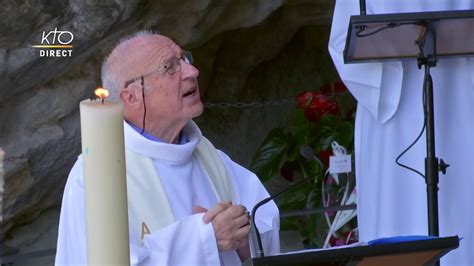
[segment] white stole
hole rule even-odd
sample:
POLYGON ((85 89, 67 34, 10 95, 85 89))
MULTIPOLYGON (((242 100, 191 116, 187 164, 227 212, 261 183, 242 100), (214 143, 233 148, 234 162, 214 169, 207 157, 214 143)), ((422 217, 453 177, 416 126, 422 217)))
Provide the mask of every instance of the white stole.
MULTIPOLYGON (((159 175, 151 158, 127 149, 126 154, 127 182, 129 228, 131 228, 132 239, 142 239, 144 231, 147 233, 152 233, 175 222, 175 220, 171 206, 164 189, 159 175)), ((193 154, 202 165, 210 181, 213 190, 218 201, 229 200, 236 201, 235 195, 232 182, 225 168, 224 162, 211 142, 202 136, 201 140, 193 154)))

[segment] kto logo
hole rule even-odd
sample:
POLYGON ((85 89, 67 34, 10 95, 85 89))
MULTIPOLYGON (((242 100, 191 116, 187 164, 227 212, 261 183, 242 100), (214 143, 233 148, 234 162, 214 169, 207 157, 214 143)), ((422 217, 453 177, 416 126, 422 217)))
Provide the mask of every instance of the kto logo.
POLYGON ((40 48, 40 57, 70 57, 72 54, 72 47, 73 49, 72 41, 74 40, 74 36, 72 32, 68 31, 62 31, 55 28, 54 30, 49 32, 43 31, 41 40, 41 44, 37 45, 32 45, 33 48, 40 48))

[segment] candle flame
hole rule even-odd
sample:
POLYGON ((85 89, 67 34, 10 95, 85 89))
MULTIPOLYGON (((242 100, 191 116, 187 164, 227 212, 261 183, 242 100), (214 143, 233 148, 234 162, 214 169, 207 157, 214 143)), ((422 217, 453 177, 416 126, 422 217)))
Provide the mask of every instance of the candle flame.
POLYGON ((101 87, 98 88, 94 91, 95 95, 99 97, 99 98, 103 100, 109 96, 109 91, 103 88, 99 88, 101 87))

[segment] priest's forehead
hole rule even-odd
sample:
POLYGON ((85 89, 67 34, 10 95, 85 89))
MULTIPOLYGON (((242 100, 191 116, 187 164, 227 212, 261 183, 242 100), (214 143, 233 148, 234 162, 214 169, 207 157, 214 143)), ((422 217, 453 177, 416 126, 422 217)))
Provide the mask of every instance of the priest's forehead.
POLYGON ((155 34, 146 34, 137 36, 123 42, 114 49, 109 57, 110 62, 117 74, 119 74, 125 80, 138 77, 156 69, 169 59, 175 57, 179 57, 182 53, 182 49, 172 40, 166 36, 155 34))
POLYGON ((174 41, 167 37, 159 35, 152 35, 156 37, 146 44, 149 44, 143 46, 143 52, 144 52, 142 60, 144 61, 145 65, 156 68, 156 67, 160 66, 167 61, 173 58, 180 57, 183 52, 182 50, 174 41))

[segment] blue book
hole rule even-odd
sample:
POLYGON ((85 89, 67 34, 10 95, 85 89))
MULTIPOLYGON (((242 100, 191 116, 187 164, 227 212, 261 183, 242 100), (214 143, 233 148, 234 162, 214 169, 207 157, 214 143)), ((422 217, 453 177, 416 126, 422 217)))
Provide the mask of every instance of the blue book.
POLYGON ((412 235, 408 236, 400 236, 381 238, 372 240, 367 243, 369 245, 376 245, 392 243, 398 243, 414 241, 423 240, 427 240, 439 238, 440 237, 435 236, 417 235, 412 235))

